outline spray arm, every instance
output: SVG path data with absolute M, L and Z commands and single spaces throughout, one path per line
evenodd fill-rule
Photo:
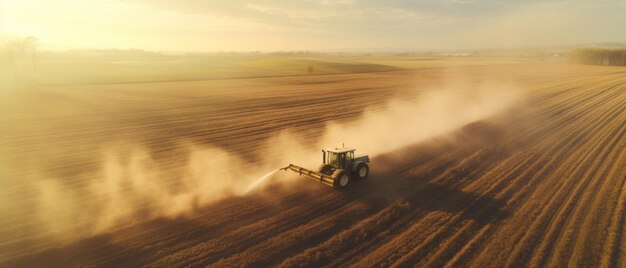
M 278 169 L 281 170 L 287 171 L 287 169 L 289 169 L 291 165 L 290 163 L 290 165 L 283 168 Z
M 318 181 L 324 184 L 328 185 L 332 187 L 334 183 L 334 179 L 331 176 L 324 174 L 291 164 L 286 167 L 282 168 L 279 169 L 282 170 L 286 170 L 284 171 L 290 170 L 302 175 Z

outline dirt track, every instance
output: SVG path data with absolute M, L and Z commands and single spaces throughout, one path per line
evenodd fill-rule
M 356 117 L 367 107 L 382 106 L 390 96 L 408 96 L 419 92 L 419 85 L 436 85 L 444 80 L 466 75 L 478 80 L 490 77 L 514 81 L 524 90 L 524 101 L 506 112 L 466 126 L 456 132 L 372 159 L 372 177 L 347 191 L 335 191 L 304 179 L 294 187 L 271 189 L 272 195 L 260 193 L 242 197 L 231 197 L 197 209 L 188 217 L 154 219 L 60 246 L 54 244 L 32 245 L 28 242 L 38 234 L 11 232 L 19 213 L 28 213 L 28 208 L 4 217 L 2 235 L 8 240 L 0 245 L 5 266 L 131 266 L 135 265 L 172 266 L 321 266 L 470 266 L 606 266 L 623 267 L 626 262 L 626 92 L 626 68 L 614 68 L 547 64 L 535 65 L 490 66 L 398 72 L 197 82 L 93 86 L 89 87 L 30 89 L 6 102 L 16 113 L 2 119 L 10 128 L 4 128 L 3 153 L 13 166 L 25 165 L 25 159 L 46 163 L 45 171 L 67 180 L 67 188 L 81 183 L 79 174 L 96 166 L 91 157 L 106 140 L 138 140 L 152 150 L 155 159 L 175 170 L 180 161 L 175 142 L 180 139 L 223 147 L 253 161 L 264 140 L 277 131 L 292 128 L 314 141 L 325 121 L 339 118 L 346 121 Z M 9 186 L 10 198 L 28 199 L 33 194 L 19 182 Z M 342 106 L 342 111 L 324 111 L 327 106 Z M 30 109 L 40 101 L 47 104 L 37 111 Z

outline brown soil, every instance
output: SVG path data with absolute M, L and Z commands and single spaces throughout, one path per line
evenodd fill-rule
M 114 140 L 131 140 L 145 145 L 158 162 L 175 169 L 185 158 L 175 142 L 182 140 L 222 147 L 252 162 L 259 161 L 257 154 L 269 137 L 282 129 L 293 129 L 313 142 L 319 135 L 326 120 L 348 121 L 359 116 L 368 107 L 380 107 L 392 96 L 408 96 L 420 93 L 420 85 L 433 87 L 457 76 L 515 81 L 523 91 L 526 100 L 502 114 L 467 125 L 453 133 L 373 158 L 370 177 L 346 191 L 337 191 L 304 178 L 292 187 L 276 187 L 243 197 L 230 197 L 196 209 L 188 216 L 148 219 L 95 236 L 63 243 L 37 240 L 39 233 L 27 232 L 29 222 L 21 222 L 33 207 L 15 208 L 1 218 L 0 263 L 7 267 L 130 266 L 175 266 L 254 267 L 277 266 L 412 266 L 435 267 L 603 266 L 624 267 L 626 256 L 626 69 L 619 67 L 580 66 L 548 63 L 504 66 L 489 66 L 374 73 L 184 82 L 38 88 L 28 88 L 2 99 L 6 112 L 2 119 L 0 151 L 7 166 L 25 168 L 11 179 L 1 180 L 7 194 L 2 200 L 27 200 L 37 194 L 27 187 L 29 173 L 28 164 L 36 163 L 48 175 L 62 179 L 66 188 L 81 186 L 81 174 L 97 167 L 94 157 L 102 145 Z

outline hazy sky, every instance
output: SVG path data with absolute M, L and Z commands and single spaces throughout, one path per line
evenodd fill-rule
M 39 38 L 45 49 L 93 48 L 136 48 L 161 51 L 243 51 L 310 50 L 386 48 L 420 49 L 531 46 L 613 41 L 626 42 L 626 0 L 529 0 L 525 1 L 471 0 L 415 0 L 411 1 L 391 0 L 259 0 L 242 1 L 232 0 L 0 0 L 0 31 L 23 36 L 33 35 Z

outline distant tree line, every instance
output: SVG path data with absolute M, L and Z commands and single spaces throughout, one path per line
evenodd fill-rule
M 626 49 L 614 49 L 592 48 L 583 48 L 579 49 L 576 49 L 570 52 L 570 57 L 573 61 L 584 64 L 603 65 L 622 66 L 626 66 Z

